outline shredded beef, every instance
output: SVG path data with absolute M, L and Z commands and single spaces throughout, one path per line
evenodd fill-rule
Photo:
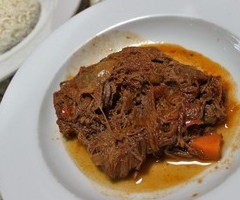
M 85 146 L 96 166 L 100 168 L 112 179 L 125 178 L 130 172 L 139 170 L 149 155 L 161 158 L 165 156 L 180 157 L 196 157 L 201 158 L 200 154 L 193 149 L 189 143 L 192 138 L 208 134 L 226 120 L 226 94 L 220 77 L 208 75 L 193 67 L 179 63 L 154 47 L 128 47 L 119 52 L 111 54 L 98 63 L 88 67 L 81 67 L 79 72 L 73 79 L 62 82 L 60 90 L 54 93 L 54 104 L 58 118 L 57 123 L 63 136 L 69 139 L 77 137 L 81 144 Z

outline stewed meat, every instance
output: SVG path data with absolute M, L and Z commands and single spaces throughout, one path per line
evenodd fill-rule
M 57 116 L 57 123 L 63 136 L 68 139 L 77 138 L 86 148 L 95 164 L 112 179 L 125 178 L 130 172 L 139 170 L 150 155 L 162 158 L 166 156 L 178 157 L 201 158 L 201 152 L 194 150 L 190 143 L 191 139 L 211 133 L 217 126 L 226 120 L 226 93 L 220 77 L 206 74 L 192 66 L 184 65 L 169 57 L 155 47 L 128 47 L 119 52 L 111 54 L 98 63 L 88 67 L 81 67 L 78 74 L 72 79 L 60 83 L 60 90 L 54 93 L 54 104 Z

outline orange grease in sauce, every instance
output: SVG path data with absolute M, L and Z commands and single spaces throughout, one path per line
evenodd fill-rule
M 169 160 L 161 161 L 154 159 L 148 160 L 136 176 L 132 175 L 125 180 L 116 181 L 114 182 L 109 180 L 109 178 L 94 165 L 84 147 L 83 147 L 75 140 L 70 141 L 65 141 L 65 146 L 68 152 L 79 168 L 83 173 L 97 183 L 110 189 L 117 190 L 129 193 L 143 192 L 147 192 L 165 189 L 188 181 L 210 166 L 212 163 L 182 160 L 176 161 Z M 189 50 L 177 45 L 167 44 L 159 44 L 155 45 L 150 45 L 158 48 L 168 55 L 182 63 L 195 66 L 208 74 L 217 75 L 221 76 L 228 91 L 227 103 L 228 113 L 228 120 L 225 125 L 218 128 L 218 133 L 222 134 L 224 139 L 224 144 L 223 151 L 227 147 L 231 140 L 231 137 L 237 125 L 237 116 L 240 112 L 239 106 L 234 95 L 235 93 L 235 86 L 229 73 L 229 72 L 220 65 L 216 63 L 199 53 Z M 200 184 L 203 180 L 197 182 Z

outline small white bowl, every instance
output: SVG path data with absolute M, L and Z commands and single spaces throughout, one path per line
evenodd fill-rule
M 41 11 L 39 20 L 34 28 L 29 35 L 24 38 L 21 42 L 6 52 L 0 55 L 0 81 L 1 81 L 11 75 L 20 67 L 23 62 L 31 53 L 41 41 L 49 35 L 51 31 L 52 21 L 53 17 L 52 17 L 57 4 L 58 0 L 39 0 L 41 7 Z

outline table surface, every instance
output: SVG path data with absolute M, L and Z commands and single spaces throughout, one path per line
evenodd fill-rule
M 10 77 L 6 79 L 1 82 L 0 83 L 0 103 L 8 86 L 11 81 L 13 76 L 10 76 Z

